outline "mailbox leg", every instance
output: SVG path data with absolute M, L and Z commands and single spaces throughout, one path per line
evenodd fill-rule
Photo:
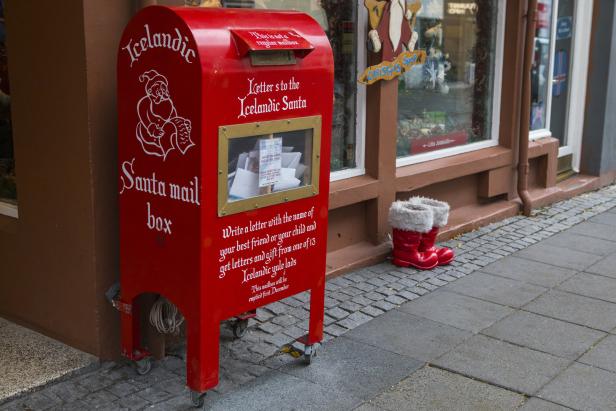
M 187 385 L 193 392 L 201 394 L 217 385 L 219 378 L 219 350 L 220 324 L 216 321 L 208 321 L 200 327 L 200 323 L 197 321 L 188 322 L 187 357 Z
M 304 361 L 306 364 L 310 364 L 315 356 L 318 347 L 323 338 L 324 306 L 325 290 L 324 277 L 315 287 L 311 289 L 310 306 L 309 330 L 307 335 L 298 340 L 303 342 L 305 346 L 304 351 Z
M 122 354 L 128 359 L 133 361 L 137 373 L 141 375 L 147 374 L 151 369 L 152 364 L 149 352 L 141 347 L 140 321 L 138 308 L 133 297 L 128 304 L 120 300 L 118 305 L 121 312 L 121 326 L 122 334 L 121 338 L 122 350 Z
M 140 349 L 139 351 L 141 340 L 139 318 L 138 311 L 133 299 L 130 299 L 132 304 L 125 306 L 131 309 L 127 308 L 121 311 L 121 332 L 122 354 L 127 358 L 131 360 L 137 360 L 141 358 Z
M 324 277 L 317 286 L 311 289 L 310 304 L 310 308 L 309 331 L 307 345 L 313 345 L 321 342 L 323 338 L 324 307 L 325 289 Z

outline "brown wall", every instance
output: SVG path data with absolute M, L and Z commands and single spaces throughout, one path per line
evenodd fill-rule
M 60 2 L 9 0 L 7 4 L 8 57 L 13 96 L 14 141 L 18 184 L 19 218 L 0 217 L 0 314 L 50 335 L 81 349 L 106 358 L 116 355 L 119 347 L 117 314 L 104 299 L 104 292 L 118 277 L 117 227 L 115 73 L 117 44 L 123 28 L 133 12 L 133 4 L 124 0 L 64 0 Z
M 104 298 L 105 291 L 115 282 L 119 280 L 117 179 L 117 125 L 116 102 L 116 56 L 118 46 L 123 29 L 134 12 L 134 4 L 125 0 L 86 0 L 84 4 L 85 37 L 90 148 L 92 198 L 94 210 L 93 267 L 96 284 L 94 299 L 98 317 L 98 336 L 100 343 L 99 355 L 105 358 L 116 356 L 119 350 L 119 314 Z
M 2 262 L 0 280 L 0 314 L 43 331 L 89 352 L 98 353 L 97 322 L 96 310 L 91 301 L 95 298 L 94 253 L 93 200 L 91 187 L 89 126 L 88 122 L 83 10 L 81 0 L 64 0 L 60 2 L 10 0 L 6 2 L 9 73 L 11 79 L 15 153 L 19 208 L 19 220 L 0 216 L 0 258 Z
M 328 251 L 335 251 L 359 242 L 368 241 L 368 237 L 366 223 L 366 209 L 368 205 L 364 201 L 351 205 L 329 211 L 328 240 Z

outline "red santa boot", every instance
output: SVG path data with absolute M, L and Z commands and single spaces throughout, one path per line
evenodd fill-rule
M 438 257 L 438 265 L 446 265 L 452 262 L 455 255 L 453 250 L 444 247 L 440 248 L 435 246 L 436 238 L 439 232 L 440 228 L 444 227 L 447 223 L 450 209 L 449 204 L 445 202 L 423 197 L 415 197 L 408 200 L 412 203 L 429 207 L 433 213 L 433 227 L 427 233 L 423 234 L 420 246 L 418 251 L 425 252 L 435 252 Z
M 393 264 L 403 267 L 413 267 L 424 270 L 432 269 L 438 265 L 438 257 L 436 253 L 432 251 L 425 252 L 419 251 L 422 235 L 431 230 L 433 223 L 432 211 L 429 207 L 419 204 L 413 204 L 407 201 L 397 201 L 391 204 L 389 212 L 389 222 L 393 230 Z

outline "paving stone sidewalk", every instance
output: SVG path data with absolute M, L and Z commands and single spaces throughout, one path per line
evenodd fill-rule
M 221 382 L 208 396 L 206 404 L 214 409 L 363 409 L 516 409 L 561 409 L 555 403 L 578 409 L 616 409 L 616 355 L 616 278 L 616 213 L 609 211 L 616 206 L 616 185 L 535 211 L 534 217 L 516 216 L 465 234 L 444 244 L 455 249 L 457 256 L 455 263 L 426 272 L 396 267 L 386 262 L 327 281 L 325 329 L 326 341 L 315 363 L 306 368 L 279 348 L 307 332 L 309 294 L 301 294 L 261 309 L 242 340 L 233 339 L 228 326 L 222 325 L 221 350 Z M 36 392 L 0 404 L 0 410 L 29 409 L 185 409 L 190 405 L 184 384 L 185 367 L 181 352 L 155 364 L 151 374 L 139 376 L 125 363 L 105 363 L 98 370 L 47 386 Z

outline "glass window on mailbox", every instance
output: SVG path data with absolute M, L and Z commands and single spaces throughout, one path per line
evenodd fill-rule
M 357 46 L 356 42 L 357 12 L 357 0 L 222 0 L 224 7 L 298 10 L 311 15 L 322 27 L 329 39 L 333 50 L 335 73 L 334 97 L 335 96 L 332 131 L 331 171 L 337 171 L 357 167 L 356 150 L 357 84 Z
M 228 168 L 227 172 L 228 198 L 229 203 L 269 194 L 291 190 L 312 184 L 312 152 L 313 129 L 282 132 L 277 132 L 267 135 L 261 135 L 228 139 Z
M 10 110 L 10 94 L 8 72 L 8 67 L 6 45 L 6 35 L 4 14 L 3 1 L 0 0 L 0 202 L 12 204 L 16 204 L 17 198 L 15 174 L 15 168 Z
M 419 34 L 416 48 L 425 50 L 427 55 L 426 63 L 412 67 L 399 80 L 397 154 L 398 158 L 459 146 L 491 139 L 495 65 L 496 31 L 499 1 L 487 0 L 423 0 L 414 30 Z

